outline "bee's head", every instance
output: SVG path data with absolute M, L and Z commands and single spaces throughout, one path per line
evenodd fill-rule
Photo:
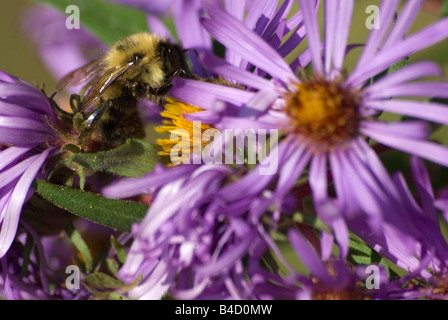
M 134 62 L 133 66 L 123 74 L 122 78 L 128 81 L 142 82 L 152 87 L 157 87 L 164 83 L 165 73 L 162 59 L 159 54 L 158 47 L 160 41 L 158 37 L 149 33 L 139 33 L 123 39 L 116 43 L 110 50 L 106 57 L 106 68 L 113 68 L 117 66 Z
M 184 52 L 180 45 L 174 44 L 166 40 L 164 40 L 159 43 L 157 50 L 162 65 L 162 69 L 165 75 L 165 81 L 169 81 L 173 77 L 177 75 L 181 75 L 189 70 L 185 59 Z

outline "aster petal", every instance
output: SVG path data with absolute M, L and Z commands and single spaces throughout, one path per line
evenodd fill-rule
M 414 1 L 408 1 L 404 7 L 401 11 L 396 22 L 396 24 L 387 38 L 386 42 L 383 46 L 383 50 L 384 49 L 397 43 L 403 39 L 415 20 L 423 4 L 424 0 L 418 0 Z
M 228 268 L 234 264 L 236 260 L 241 259 L 248 248 L 254 240 L 256 234 L 255 230 L 249 234 L 231 247 L 226 250 L 217 260 L 205 265 L 199 266 L 196 270 L 198 274 L 205 276 L 211 276 L 215 274 L 219 273 Z
M 217 123 L 220 119 L 220 115 L 215 112 L 213 111 L 215 110 L 205 110 L 207 111 L 202 111 L 193 113 L 185 114 L 183 115 L 184 119 L 185 119 L 192 122 L 197 121 L 199 121 L 208 124 L 213 124 Z
M 145 257 L 143 252 L 142 241 L 136 240 L 132 244 L 124 264 L 120 269 L 117 274 L 120 279 L 126 283 L 130 284 L 141 274 L 146 277 L 156 267 L 160 260 L 153 258 Z M 134 229 L 138 228 L 137 224 L 135 224 Z
M 448 199 L 437 199 L 436 201 L 435 199 L 434 205 L 439 209 L 443 211 L 443 218 L 444 218 L 446 223 L 448 223 Z
M 414 80 L 426 77 L 435 76 L 439 77 L 443 76 L 443 72 L 441 68 L 435 63 L 427 61 L 420 62 L 414 63 L 394 72 L 375 82 L 364 91 L 367 95 L 379 93 L 390 88 L 392 88 L 403 83 Z
M 288 191 L 292 188 L 297 181 L 301 175 L 303 171 L 309 162 L 312 154 L 305 144 L 299 145 L 296 150 L 294 145 L 295 141 L 293 141 L 291 146 L 289 147 L 293 149 L 293 152 L 289 155 L 284 164 L 280 165 L 281 169 L 279 180 L 275 191 L 276 195 L 285 196 Z
M 205 289 L 209 284 L 210 286 L 210 282 L 208 278 L 206 278 L 198 284 L 199 283 L 195 283 L 193 287 L 190 289 L 181 289 L 183 290 L 170 289 L 170 292 L 175 299 L 182 300 L 192 300 L 197 298 Z
M 32 130 L 19 130 L 8 128 L 4 128 L 0 127 L 0 144 L 10 144 L 20 146 L 26 146 L 39 145 L 53 140 L 54 136 L 50 134 L 41 132 L 37 132 Z
M 387 223 L 383 223 L 381 230 L 378 232 L 371 232 L 371 228 L 367 226 L 365 222 L 358 219 L 357 221 L 351 220 L 349 225 L 351 230 L 357 230 L 357 234 L 368 244 L 370 244 L 373 248 L 375 250 L 394 263 L 405 270 L 414 270 L 419 267 L 419 262 L 414 256 L 416 248 L 416 242 L 406 234 Z
M 354 2 L 353 0 L 347 0 L 343 1 L 339 1 L 338 10 L 336 14 L 336 29 L 331 29 L 327 32 L 335 38 L 334 47 L 332 51 L 333 57 L 333 69 L 339 72 L 342 68 L 343 62 L 345 57 L 346 49 L 350 27 L 352 14 L 353 14 Z
M 318 215 L 332 228 L 340 247 L 340 252 L 341 258 L 345 258 L 347 256 L 349 247 L 348 243 L 349 239 L 347 226 L 340 217 L 340 213 L 333 200 L 328 197 L 327 164 L 327 156 L 322 154 L 320 155 L 315 155 L 311 163 L 309 177 L 309 182 L 312 190 L 313 198 Z M 333 236 L 327 235 L 322 239 L 322 243 L 328 245 L 322 249 L 322 256 L 328 259 L 330 256 L 332 248 L 329 244 L 333 242 Z
M 326 261 L 330 259 L 332 254 L 334 242 L 334 236 L 331 234 L 324 231 L 321 234 L 320 240 L 321 252 L 321 256 L 322 260 Z
M 173 10 L 174 20 L 176 23 L 176 29 L 184 47 L 187 48 L 194 48 L 200 51 L 210 51 L 212 47 L 212 43 L 210 37 L 198 21 L 201 14 L 202 6 L 200 1 L 190 0 L 174 0 Z
M 392 65 L 418 51 L 431 46 L 445 39 L 448 35 L 448 18 L 439 21 L 393 46 L 381 51 L 371 62 L 355 70 L 347 80 L 347 82 L 353 86 L 358 86 L 370 78 L 392 66 Z
M 2 188 L 6 186 L 12 182 L 19 177 L 27 170 L 34 160 L 34 156 L 26 159 L 6 170 L 0 173 L 0 188 Z
M 135 196 L 145 192 L 149 192 L 153 188 L 157 188 L 162 186 L 173 180 L 173 176 L 183 177 L 192 173 L 197 166 L 193 165 L 189 165 L 187 166 L 177 166 L 163 171 L 160 167 L 155 169 L 154 171 L 140 178 L 130 178 L 122 179 L 111 184 L 102 189 L 102 194 L 107 197 L 114 198 L 126 198 Z
M 4 218 L 7 211 L 7 203 L 8 203 L 15 186 L 14 183 L 10 183 L 10 184 L 2 188 L 0 195 L 0 223 L 2 222 Z
M 323 75 L 323 66 L 321 52 L 321 48 L 319 28 L 315 10 L 313 2 L 308 0 L 298 0 L 300 8 L 303 13 L 308 42 L 309 48 L 311 52 L 313 65 L 316 75 Z
M 396 172 L 393 176 L 393 180 L 394 186 L 396 186 L 400 195 L 400 197 L 407 207 L 407 210 L 412 210 L 412 213 L 421 211 L 420 205 L 417 202 L 408 187 L 405 179 L 402 172 Z
M 312 192 L 313 196 L 313 200 L 317 202 L 324 201 L 328 200 L 328 195 L 327 188 L 328 190 L 327 177 L 327 170 L 326 161 L 327 163 L 326 155 L 323 154 L 319 154 L 314 156 L 311 162 L 309 175 L 310 177 L 310 185 Z
M 302 30 L 306 29 L 301 25 L 297 26 L 296 30 L 294 30 L 291 36 L 282 44 L 280 46 L 277 50 L 279 54 L 283 57 L 287 56 L 294 51 L 303 40 L 305 36 L 300 36 L 301 33 L 305 33 Z
M 379 18 L 382 26 L 378 29 L 372 29 L 367 40 L 365 48 L 362 53 L 355 70 L 362 69 L 364 65 L 370 62 L 377 53 L 383 39 L 386 35 L 397 11 L 400 0 L 383 0 L 380 7 L 380 16 Z
M 405 136 L 409 138 L 416 139 L 427 139 L 430 134 L 430 129 L 427 123 L 419 121 L 415 121 L 397 122 L 390 123 L 375 121 L 363 121 L 360 127 L 370 130 L 374 130 L 378 132 L 383 132 L 389 134 L 396 134 L 401 136 Z
M 257 113 L 265 111 L 272 106 L 275 101 L 278 97 L 278 95 L 275 91 L 264 90 L 256 93 L 252 98 L 247 104 L 246 107 L 240 110 L 239 115 L 244 117 L 253 114 L 254 109 Z
M 361 160 L 367 164 L 367 165 L 378 179 L 382 186 L 388 193 L 398 199 L 397 193 L 393 185 L 391 178 L 383 164 L 376 153 L 370 145 L 362 138 L 358 138 L 352 146 L 357 155 Z
M 413 97 L 444 98 L 448 98 L 448 83 L 436 82 L 423 82 L 419 83 L 412 83 L 404 84 L 389 88 L 377 93 L 370 96 L 369 99 L 387 99 L 395 97 Z
M 346 259 L 348 255 L 349 251 L 349 230 L 345 221 L 343 218 L 335 218 L 331 225 L 337 241 L 339 245 L 340 252 L 339 257 L 340 255 L 340 259 Z
M 332 68 L 333 54 L 333 50 L 335 42 L 334 32 L 335 33 L 338 16 L 336 13 L 339 2 L 335 1 L 324 1 L 325 27 L 325 74 L 328 75 L 330 74 Z
M 213 108 L 216 100 L 226 101 L 236 105 L 241 105 L 246 103 L 253 97 L 254 93 L 239 89 L 234 88 L 200 81 L 181 79 L 177 78 L 173 80 L 173 87 L 170 92 L 171 95 L 185 102 L 207 110 Z
M 274 16 L 270 18 L 269 23 L 264 31 L 263 30 L 262 37 L 265 38 L 268 42 L 272 41 L 274 35 L 280 30 L 281 30 L 280 26 L 282 22 L 281 21 L 285 22 L 286 16 L 289 13 L 293 3 L 291 0 L 284 0 L 276 11 Z M 282 39 L 284 34 L 282 32 L 277 39 L 275 39 L 279 41 L 278 45 L 279 45 Z M 274 48 L 278 48 L 278 46 L 274 46 Z M 287 33 L 291 30 L 289 30 L 284 33 Z M 286 24 L 283 26 L 286 27 Z
M 0 71 L 0 81 L 3 82 L 11 83 L 15 83 L 17 82 L 17 78 L 12 76 L 9 74 L 1 70 Z
M 30 150 L 30 148 L 20 147 L 13 146 L 8 148 L 7 149 L 0 152 L 0 170 L 2 170 L 7 166 L 12 163 L 16 160 L 21 156 Z
M 237 181 L 224 186 L 217 195 L 229 201 L 235 201 L 243 196 L 248 198 L 252 195 L 256 195 L 261 193 L 266 187 L 274 178 L 275 176 L 268 175 L 264 175 L 260 174 L 260 164 L 255 169 L 250 172 Z M 282 167 L 284 161 L 288 159 L 291 151 L 288 145 L 284 143 L 280 143 L 276 148 L 279 149 L 275 152 L 278 154 L 278 166 Z M 274 149 L 272 152 L 275 153 Z
M 210 6 L 206 6 L 209 14 L 212 19 L 204 19 L 203 22 L 204 27 L 219 41 L 229 49 L 234 50 L 245 59 L 249 61 L 274 77 L 279 79 L 286 83 L 295 77 L 288 65 L 279 54 L 260 37 L 249 29 L 242 22 L 223 11 L 217 8 Z
M 0 115 L 6 116 L 17 117 L 21 117 L 31 119 L 40 119 L 41 122 L 45 120 L 44 118 L 44 114 L 40 112 L 36 112 L 35 110 L 24 107 L 15 103 L 6 102 L 4 99 L 0 99 Z
M 14 83 L 0 83 L 0 97 L 4 102 L 11 103 L 15 103 L 20 105 L 25 106 L 40 112 L 45 111 L 49 111 L 50 107 L 49 103 L 47 99 L 43 94 L 32 87 L 28 86 L 24 84 Z
M 20 178 L 11 196 L 7 209 L 8 210 L 2 223 L 0 235 L 0 257 L 3 257 L 8 250 L 15 236 L 19 220 L 20 214 L 22 208 L 29 189 L 33 180 L 52 150 L 53 149 L 48 149 L 40 154 L 29 158 L 34 160 Z
M 238 19 L 238 20 L 243 21 L 244 17 L 246 2 L 245 0 L 225 0 L 224 3 L 225 8 L 227 12 Z
M 13 129 L 20 130 L 24 129 L 28 131 L 34 131 L 46 133 L 53 133 L 52 129 L 48 125 L 48 124 L 37 121 L 36 120 L 19 117 L 14 117 L 0 116 L 0 128 L 9 128 Z
M 290 229 L 288 232 L 288 236 L 289 240 L 297 255 L 301 260 L 310 272 L 310 273 L 321 281 L 326 284 L 331 284 L 332 280 L 327 270 L 322 262 L 314 251 L 310 247 L 302 236 L 294 229 Z
M 365 127 L 363 125 L 360 130 L 362 133 L 381 143 L 382 144 L 401 151 L 435 162 L 448 167 L 448 149 L 444 146 L 431 142 L 414 138 L 408 134 L 399 134 L 395 132 L 390 132 L 381 130 L 377 130 L 376 126 Z
M 267 17 L 272 17 L 278 5 L 278 0 L 269 0 L 267 1 L 252 1 L 252 5 L 248 11 L 245 23 L 249 29 L 253 30 L 258 34 L 262 34 L 263 30 L 265 29 L 267 24 L 269 20 Z
M 375 180 L 370 171 L 360 159 L 350 150 L 345 152 L 339 150 L 339 159 L 345 172 L 349 185 L 351 184 L 352 192 L 355 196 L 357 205 L 371 218 L 372 226 L 373 228 L 377 228 L 382 219 L 382 204 L 387 201 L 386 196 L 379 185 Z M 339 197 L 344 196 L 339 194 Z
M 202 57 L 201 61 L 203 62 L 204 67 L 226 78 L 234 80 L 249 87 L 261 90 L 275 90 L 275 87 L 273 83 L 250 72 L 241 69 L 231 65 L 224 60 L 217 57 L 211 54 L 205 53 Z
M 151 33 L 158 35 L 160 38 L 165 39 L 169 39 L 174 42 L 174 38 L 173 36 L 169 30 L 165 25 L 157 16 L 150 14 L 147 17 L 148 26 L 151 31 Z
M 246 130 L 260 130 L 264 129 L 268 130 L 275 129 L 280 129 L 279 122 L 275 121 L 279 119 L 268 116 L 264 117 L 259 117 L 255 119 L 251 119 L 240 117 L 229 117 L 225 116 L 220 119 L 218 127 L 221 129 Z
M 225 8 L 227 12 L 239 20 L 242 21 L 244 20 L 244 15 L 245 11 L 246 1 L 230 0 L 226 0 L 224 3 Z M 233 51 L 231 50 L 226 50 L 226 61 L 235 66 L 240 67 L 240 66 L 242 62 L 242 58 Z M 246 68 L 242 68 L 240 69 L 244 69 Z
M 141 300 L 160 300 L 163 296 L 168 290 L 174 279 L 177 273 L 175 269 L 171 267 L 163 260 L 161 260 L 149 277 L 149 279 L 145 279 L 142 285 L 136 287 L 129 292 L 129 296 L 132 298 L 137 298 Z
M 439 103 L 431 102 L 414 101 L 398 100 L 394 100 L 390 101 L 379 101 L 367 102 L 365 106 L 378 110 L 396 113 L 403 115 L 417 118 L 443 124 L 448 124 L 448 109 L 447 105 Z
M 411 162 L 411 168 L 414 180 L 416 183 L 418 192 L 420 199 L 422 205 L 423 213 L 431 219 L 435 226 L 439 227 L 438 215 L 433 204 L 434 202 L 434 195 L 429 175 L 424 164 L 420 159 L 416 157 L 412 157 Z

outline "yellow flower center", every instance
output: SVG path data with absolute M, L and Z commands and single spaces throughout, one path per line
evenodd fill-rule
M 360 117 L 358 111 L 359 99 L 357 93 L 343 87 L 340 82 L 335 81 L 319 80 L 317 79 L 302 83 L 296 83 L 296 92 L 290 92 L 285 95 L 286 105 L 286 112 L 290 119 L 290 126 L 287 130 L 298 134 L 302 137 L 306 138 L 313 143 L 315 152 L 325 152 L 349 140 L 357 134 Z
M 210 142 L 206 141 L 202 141 L 203 132 L 214 127 L 206 124 L 197 124 L 184 118 L 183 115 L 203 111 L 201 108 L 183 103 L 177 99 L 167 98 L 167 102 L 164 107 L 165 109 L 160 115 L 167 119 L 162 122 L 165 125 L 154 128 L 156 132 L 162 134 L 174 134 L 178 136 L 179 140 L 163 139 L 157 139 L 156 143 L 162 147 L 162 151 L 159 152 L 159 155 L 170 156 L 174 146 L 180 147 L 183 152 L 178 158 L 172 158 L 173 161 L 185 162 L 193 151 L 193 146 L 201 145 L 202 149 Z M 189 149 L 189 153 L 184 151 Z M 198 133 L 200 128 L 200 136 Z

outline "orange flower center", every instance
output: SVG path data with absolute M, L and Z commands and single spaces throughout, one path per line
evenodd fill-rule
M 359 125 L 360 117 L 358 112 L 359 96 L 356 92 L 346 89 L 338 81 L 316 80 L 296 84 L 296 91 L 285 94 L 286 104 L 286 112 L 290 119 L 290 128 L 287 129 L 302 136 L 315 143 L 314 148 L 316 152 L 327 151 L 350 140 L 357 134 Z

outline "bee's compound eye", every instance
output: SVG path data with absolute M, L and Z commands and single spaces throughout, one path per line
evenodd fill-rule
M 144 56 L 143 54 L 139 53 L 135 53 L 133 57 L 135 62 L 137 62 L 143 58 Z

